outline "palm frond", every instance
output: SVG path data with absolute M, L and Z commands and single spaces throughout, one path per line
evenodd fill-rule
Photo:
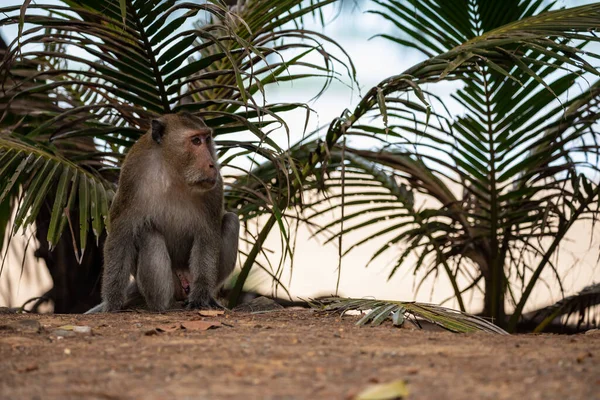
M 571 316 L 575 316 L 577 321 L 577 327 L 580 328 L 584 326 L 590 327 L 594 327 L 594 321 L 598 321 L 598 312 L 597 308 L 600 303 L 600 284 L 596 283 L 585 287 L 578 293 L 560 300 L 552 305 L 543 308 L 529 313 L 523 316 L 525 320 L 537 322 L 537 325 L 533 332 L 543 332 L 546 327 L 554 321 L 565 317 L 566 324 Z
M 39 145 L 28 144 L 24 141 L 0 137 L 0 175 L 7 178 L 0 181 L 0 204 L 10 204 L 9 198 L 19 198 L 13 231 L 13 235 L 19 228 L 29 226 L 35 219 L 47 196 L 53 197 L 52 216 L 49 226 L 47 239 L 51 248 L 57 243 L 66 226 L 71 223 L 69 214 L 78 208 L 80 215 L 81 226 L 70 228 L 79 231 L 81 258 L 85 249 L 89 220 L 97 237 L 109 223 L 106 219 L 108 212 L 108 206 L 114 195 L 115 186 L 98 174 L 92 173 L 63 157 L 43 148 Z M 57 182 L 55 187 L 52 187 L 53 182 Z
M 378 15 L 392 23 L 401 35 L 379 35 L 403 46 L 415 49 L 431 57 L 449 50 L 481 35 L 515 21 L 521 20 L 548 10 L 554 6 L 555 2 L 551 2 L 512 0 L 505 1 L 501 4 L 495 1 L 479 0 L 462 0 L 449 2 L 442 0 L 420 1 L 416 0 L 400 1 L 383 1 L 375 0 L 374 2 L 378 7 L 368 12 Z
M 381 324 L 388 319 L 392 321 L 395 326 L 400 326 L 408 321 L 412 322 L 419 328 L 418 318 L 439 326 L 447 330 L 458 333 L 470 333 L 479 331 L 498 334 L 507 334 L 503 329 L 481 318 L 472 315 L 436 305 L 423 303 L 368 299 L 342 298 L 333 297 L 311 301 L 311 304 L 314 308 L 329 312 L 339 312 L 344 313 L 351 310 L 367 312 L 357 323 L 357 325 L 365 325 L 369 323 L 376 326 Z

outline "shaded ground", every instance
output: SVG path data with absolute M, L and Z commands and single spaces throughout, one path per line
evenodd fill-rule
M 538 335 L 501 336 L 486 334 L 457 335 L 452 333 L 393 328 L 389 326 L 356 328 L 353 324 L 358 317 L 327 315 L 307 310 L 290 310 L 258 314 L 233 313 L 207 318 L 193 312 L 178 312 L 166 314 L 126 313 L 107 315 L 0 315 L 0 398 L 5 399 L 205 399 L 237 398 L 250 399 L 349 399 L 373 383 L 404 379 L 408 387 L 410 399 L 564 399 L 600 399 L 600 334 L 596 332 L 572 336 Z M 55 332 L 62 325 L 91 326 L 93 335 L 69 331 Z M 223 323 L 219 328 L 204 330 L 206 326 L 196 320 Z M 161 326 L 165 332 L 157 332 L 154 328 Z M 181 324 L 190 326 L 187 330 L 180 329 Z M 74 335 L 58 339 L 56 335 Z

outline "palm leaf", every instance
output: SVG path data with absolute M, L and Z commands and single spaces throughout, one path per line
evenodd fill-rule
M 378 15 L 392 23 L 402 35 L 379 35 L 398 44 L 418 50 L 431 57 L 449 50 L 479 36 L 484 32 L 488 32 L 512 22 L 529 17 L 550 9 L 555 2 L 510 0 L 500 3 L 495 1 L 477 0 L 473 1 L 469 0 L 449 1 L 440 0 L 422 1 L 415 0 L 401 1 L 394 0 L 384 1 L 374 0 L 378 8 L 368 12 Z
M 98 175 L 91 173 L 79 166 L 60 156 L 44 150 L 41 146 L 29 145 L 10 138 L 0 138 L 0 157 L 3 166 L 0 172 L 0 176 L 5 176 L 9 179 L 0 181 L 0 202 L 5 208 L 12 198 L 20 198 L 13 228 L 13 234 L 20 228 L 29 226 L 34 220 L 50 190 L 50 185 L 54 180 L 58 180 L 58 184 L 54 193 L 53 211 L 47 238 L 51 249 L 56 244 L 69 220 L 69 213 L 75 210 L 74 199 L 78 192 L 90 190 L 100 194 L 95 198 L 84 196 L 79 196 L 79 210 L 87 215 L 92 215 L 96 230 L 100 231 L 104 229 L 105 223 L 103 216 L 107 215 L 106 205 L 114 195 L 114 185 Z M 87 236 L 87 228 L 83 223 L 80 228 L 82 238 Z M 85 239 L 80 245 L 85 246 Z
M 572 296 L 566 297 L 551 305 L 529 313 L 523 316 L 525 320 L 537 321 L 537 325 L 534 332 L 543 332 L 546 327 L 554 321 L 566 315 L 565 324 L 571 316 L 577 316 L 577 327 L 579 328 L 587 322 L 587 327 L 593 326 L 593 321 L 597 320 L 597 315 L 594 316 L 594 308 L 600 304 L 600 284 L 593 284 L 583 288 L 580 292 Z
M 376 326 L 389 319 L 395 321 L 395 325 L 402 325 L 406 320 L 414 322 L 415 326 L 420 327 L 418 319 L 432 323 L 452 332 L 462 333 L 483 332 L 499 334 L 507 334 L 504 330 L 481 318 L 465 313 L 435 305 L 423 303 L 368 299 L 339 298 L 335 297 L 311 301 L 311 304 L 314 308 L 329 312 L 339 312 L 344 313 L 348 311 L 362 311 L 367 313 L 357 322 L 357 325 L 365 325 L 369 323 Z

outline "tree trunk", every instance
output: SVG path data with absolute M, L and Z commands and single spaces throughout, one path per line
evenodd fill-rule
M 35 255 L 44 260 L 55 285 L 45 296 L 54 302 L 54 313 L 81 313 L 100 303 L 101 275 L 103 261 L 102 248 L 105 237 L 105 232 L 100 238 L 99 245 L 96 245 L 96 238 L 90 229 L 88 233 L 84 256 L 80 265 L 73 249 L 73 239 L 68 226 L 53 251 L 49 251 L 49 244 L 46 238 L 48 231 L 52 204 L 52 200 L 46 200 L 36 219 L 36 235 L 39 245 Z M 79 212 L 76 208 L 70 215 L 73 228 L 77 237 L 79 232 Z
M 506 327 L 506 317 L 504 297 L 504 284 L 498 285 L 503 289 L 499 293 L 498 298 L 494 299 L 494 292 L 492 289 L 494 282 L 493 283 L 494 276 L 485 276 L 484 306 L 482 316 L 486 318 L 491 318 L 493 323 L 504 328 Z

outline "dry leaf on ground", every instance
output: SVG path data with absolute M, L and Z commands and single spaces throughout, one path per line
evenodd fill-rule
M 205 317 L 209 317 L 222 315 L 226 312 L 222 310 L 201 310 L 197 313 L 200 315 Z
M 217 328 L 221 326 L 221 322 L 216 321 L 193 320 L 195 321 L 187 321 L 179 323 L 162 325 L 155 328 L 156 332 L 173 332 L 178 330 L 183 329 L 191 331 L 204 331 L 210 329 Z M 147 332 L 146 332 L 145 335 L 152 335 Z
M 205 330 L 217 328 L 221 326 L 221 323 L 217 321 L 205 321 L 199 320 L 197 321 L 188 321 L 181 323 L 181 327 L 188 330 L 198 330 L 203 331 Z
M 61 326 L 55 329 L 59 330 L 72 331 L 74 327 L 74 325 L 65 325 Z
M 177 330 L 181 328 L 181 325 L 179 324 L 167 324 L 165 325 L 161 325 L 155 328 L 159 332 L 172 332 Z
M 405 380 L 398 380 L 381 384 L 371 385 L 358 394 L 355 398 L 355 400 L 389 400 L 405 398 L 408 394 L 408 390 L 404 381 Z

